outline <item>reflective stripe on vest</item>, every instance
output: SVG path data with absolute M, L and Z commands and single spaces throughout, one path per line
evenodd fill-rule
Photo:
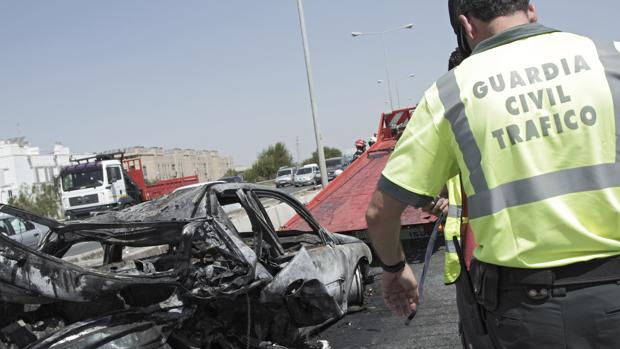
M 470 175 L 470 181 L 476 192 L 484 191 L 488 189 L 488 185 L 481 167 L 481 153 L 478 147 L 474 136 L 470 127 L 460 95 L 460 90 L 457 83 L 454 70 L 450 72 L 437 81 L 437 86 L 441 102 L 444 106 L 450 106 L 445 112 L 445 116 L 451 124 L 456 139 L 464 158 L 464 160 Z
M 470 206 L 469 217 L 473 219 L 493 214 L 505 209 L 512 207 L 536 202 L 557 196 L 573 193 L 596 190 L 620 186 L 620 164 L 613 163 L 565 170 L 507 183 L 487 191 L 474 194 L 469 199 Z
M 462 200 L 460 176 L 455 176 L 449 180 L 447 184 L 449 204 L 448 209 L 448 214 L 444 228 L 445 247 L 446 247 L 444 267 L 444 284 L 450 284 L 455 283 L 460 274 L 461 269 L 453 238 L 454 237 L 460 238 L 462 208 L 461 204 Z
M 448 217 L 456 218 L 460 218 L 462 215 L 462 206 L 460 205 L 454 205 L 450 204 L 448 208 Z
M 447 253 L 457 253 L 456 247 L 453 240 L 446 240 L 445 245 L 446 245 L 446 249 Z

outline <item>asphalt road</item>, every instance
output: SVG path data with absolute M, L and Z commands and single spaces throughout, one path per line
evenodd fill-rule
M 372 273 L 377 275 L 374 283 L 368 289 L 368 297 L 366 309 L 346 316 L 319 335 L 321 339 L 327 340 L 332 348 L 337 349 L 370 348 L 393 349 L 410 348 L 414 349 L 429 348 L 437 349 L 450 348 L 461 348 L 458 332 L 458 317 L 456 313 L 456 303 L 454 286 L 444 286 L 443 281 L 443 247 L 433 255 L 426 281 L 424 298 L 416 317 L 408 327 L 404 325 L 404 318 L 397 318 L 392 315 L 383 302 L 381 290 L 381 268 L 372 268 Z M 414 250 L 408 258 L 416 274 L 419 279 L 423 265 L 420 261 L 423 255 L 423 248 Z

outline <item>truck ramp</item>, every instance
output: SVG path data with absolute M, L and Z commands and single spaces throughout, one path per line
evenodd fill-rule
M 363 239 L 367 239 L 365 213 L 382 172 L 396 144 L 397 140 L 410 118 L 413 108 L 406 108 L 382 115 L 376 143 L 354 161 L 337 177 L 324 188 L 307 206 L 309 210 L 322 226 L 333 232 L 354 235 Z M 432 229 L 432 224 L 437 218 L 433 215 L 426 213 L 419 209 L 408 207 L 401 217 L 402 232 L 401 239 L 413 239 L 423 237 L 429 234 Z M 300 228 L 302 223 L 296 215 L 286 225 L 288 229 Z

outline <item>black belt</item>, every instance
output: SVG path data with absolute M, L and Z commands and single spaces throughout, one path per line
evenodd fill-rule
M 478 261 L 473 259 L 471 265 L 472 275 L 476 300 L 488 311 L 494 311 L 498 307 L 500 290 L 527 289 L 529 298 L 541 300 L 548 298 L 550 294 L 561 297 L 566 294 L 566 288 L 579 287 L 620 281 L 620 256 L 611 257 L 576 263 L 561 267 L 538 269 L 531 269 L 504 267 Z
M 509 288 L 513 286 L 531 285 L 532 286 L 544 286 L 548 287 L 555 286 L 559 287 L 564 286 L 597 283 L 611 282 L 620 280 L 620 256 L 607 257 L 609 258 L 596 259 L 584 262 L 580 262 L 564 266 L 551 268 L 537 269 L 528 269 L 505 267 L 499 267 L 498 270 L 500 288 Z

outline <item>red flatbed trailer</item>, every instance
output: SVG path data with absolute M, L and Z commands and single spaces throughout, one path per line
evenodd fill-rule
M 142 200 L 145 201 L 156 199 L 170 193 L 180 187 L 192 184 L 198 183 L 199 179 L 197 175 L 174 178 L 161 180 L 153 184 L 146 184 L 142 167 L 141 159 L 137 157 L 133 157 L 131 158 L 124 158 L 122 161 L 124 167 L 128 174 L 140 189 L 142 193 Z
M 365 213 L 382 172 L 396 144 L 398 135 L 410 119 L 414 108 L 406 108 L 382 114 L 381 120 L 377 134 L 377 142 L 351 164 L 308 203 L 307 207 L 312 214 L 324 227 L 333 232 L 353 235 L 366 241 L 368 237 Z M 408 207 L 401 217 L 401 239 L 415 239 L 427 237 L 431 232 L 437 217 L 412 207 Z M 294 216 L 285 226 L 290 230 L 301 229 L 302 226 L 298 216 Z

